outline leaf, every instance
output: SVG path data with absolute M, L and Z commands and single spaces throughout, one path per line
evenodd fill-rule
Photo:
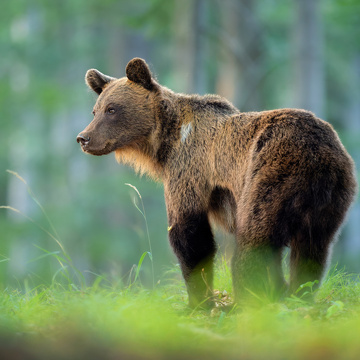
M 60 251 L 56 251 L 52 252 L 49 252 L 45 254 L 39 256 L 34 259 L 29 260 L 28 263 L 35 262 L 46 257 L 56 255 L 60 253 Z M 43 251 L 45 250 L 35 245 L 37 247 Z
M 137 267 L 134 281 L 135 283 L 139 275 L 139 273 L 141 269 L 142 264 L 146 255 L 152 253 L 146 252 L 144 252 L 141 257 L 137 266 Z
M 338 300 L 339 301 L 332 301 L 333 305 L 330 306 L 327 310 L 326 314 L 326 318 L 329 318 L 338 315 L 342 312 L 344 308 L 344 304 L 342 301 Z
M 306 292 L 306 294 L 308 293 L 312 293 L 312 289 L 314 285 L 319 283 L 319 281 L 317 280 L 313 281 L 310 281 L 303 284 L 299 286 L 300 287 L 296 290 L 295 294 L 296 294 L 305 288 L 309 288 L 310 291 Z

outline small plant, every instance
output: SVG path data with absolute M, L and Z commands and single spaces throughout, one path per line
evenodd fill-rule
M 300 298 L 304 298 L 308 296 L 309 295 L 313 295 L 315 291 L 313 289 L 314 285 L 318 284 L 320 282 L 317 280 L 313 281 L 310 281 L 303 284 L 299 286 L 300 287 L 296 290 L 295 294 L 299 294 L 301 292 Z
M 341 301 L 340 300 L 336 301 L 332 301 L 332 305 L 327 309 L 326 314 L 326 318 L 328 319 L 335 316 L 340 316 L 344 309 L 345 304 Z

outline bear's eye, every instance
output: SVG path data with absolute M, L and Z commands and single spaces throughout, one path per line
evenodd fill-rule
M 111 107 L 109 107 L 106 112 L 109 114 L 114 114 L 115 113 L 115 109 Z

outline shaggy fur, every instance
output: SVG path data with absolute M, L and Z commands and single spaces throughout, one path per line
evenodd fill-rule
M 290 290 L 294 291 L 302 284 L 308 281 L 321 280 L 331 252 L 331 246 L 356 192 L 354 165 L 331 125 L 304 110 L 286 109 L 260 112 L 242 113 L 225 99 L 215 95 L 202 96 L 178 94 L 158 84 L 152 76 L 144 60 L 135 58 L 126 67 L 126 78 L 115 79 L 102 74 L 96 70 L 88 70 L 85 81 L 99 96 L 94 108 L 94 119 L 77 138 L 85 152 L 95 155 L 104 155 L 114 151 L 118 161 L 131 164 L 141 173 L 146 173 L 163 182 L 168 216 L 170 242 L 179 260 L 189 295 L 189 302 L 192 307 L 204 304 L 211 294 L 213 279 L 213 263 L 216 247 L 210 225 L 210 220 L 217 223 L 236 236 L 236 246 L 232 264 L 232 270 L 235 298 L 237 302 L 248 301 L 253 294 L 279 294 L 287 287 L 281 269 L 281 254 L 285 246 L 290 246 Z

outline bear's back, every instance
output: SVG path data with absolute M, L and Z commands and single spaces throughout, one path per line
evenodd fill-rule
M 349 179 L 353 170 L 353 162 L 340 141 L 336 133 L 328 123 L 315 117 L 311 112 L 295 109 L 280 109 L 270 111 L 242 113 L 231 116 L 218 130 L 214 141 L 213 152 L 213 170 L 218 182 L 223 187 L 225 183 L 234 182 L 239 186 L 238 179 L 242 179 L 241 185 L 248 181 L 254 181 L 258 172 L 267 177 L 276 176 L 281 177 L 283 173 L 295 177 L 307 177 L 311 178 L 320 173 L 325 177 L 347 171 Z

